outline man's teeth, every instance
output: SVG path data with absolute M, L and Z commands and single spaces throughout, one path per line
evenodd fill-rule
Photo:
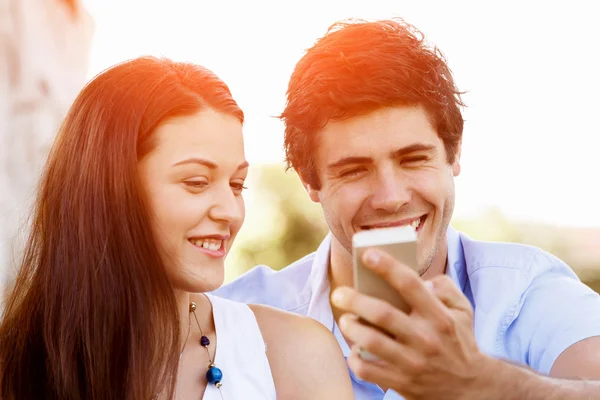
M 423 219 L 423 217 L 422 217 L 415 220 L 408 224 L 401 226 L 409 226 L 416 230 L 420 225 Z M 373 227 L 375 226 L 366 226 L 362 228 L 367 230 L 375 228 Z M 387 225 L 383 226 L 378 226 L 382 228 L 396 226 L 396 225 Z
M 414 229 L 416 230 L 419 226 L 421 221 L 421 218 L 418 219 L 410 223 L 410 226 Z
M 212 239 L 194 239 L 196 240 L 192 240 L 192 243 L 199 247 L 203 247 L 204 248 L 212 251 L 216 251 L 220 249 L 222 245 L 222 240 Z

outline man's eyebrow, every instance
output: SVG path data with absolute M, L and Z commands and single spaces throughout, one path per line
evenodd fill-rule
M 436 147 L 433 145 L 421 143 L 416 143 L 392 151 L 391 155 L 394 159 L 408 154 L 416 152 L 421 151 L 427 152 L 435 150 Z M 374 160 L 369 157 L 352 156 L 348 156 L 340 159 L 334 162 L 327 165 L 326 169 L 334 169 L 353 164 L 363 164 L 370 163 Z
M 371 157 L 366 157 L 348 156 L 350 157 L 345 157 L 341 159 L 327 165 L 327 169 L 335 169 L 346 165 L 357 164 L 361 164 L 368 163 L 373 161 Z
M 437 148 L 433 145 L 421 143 L 416 143 L 411 145 L 403 147 L 404 148 L 397 149 L 391 152 L 391 157 L 396 158 L 401 157 L 411 153 L 418 152 L 431 152 Z

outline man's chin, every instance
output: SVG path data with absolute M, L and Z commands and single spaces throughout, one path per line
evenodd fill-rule
M 419 265 L 418 274 L 422 277 L 430 270 L 431 264 L 427 265 Z

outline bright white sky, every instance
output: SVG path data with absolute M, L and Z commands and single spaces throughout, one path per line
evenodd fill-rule
M 469 216 L 492 204 L 510 216 L 576 226 L 600 226 L 600 121 L 600 25 L 597 21 L 599 2 L 586 0 L 556 1 L 487 1 L 341 0 L 264 1 L 178 0 L 83 0 L 96 25 L 91 55 L 89 77 L 118 62 L 144 54 L 164 55 L 177 60 L 192 61 L 210 68 L 228 84 L 247 117 L 245 128 L 247 157 L 252 164 L 279 162 L 283 160 L 281 123 L 274 118 L 283 108 L 288 79 L 297 60 L 334 21 L 351 17 L 380 18 L 399 16 L 418 27 L 446 56 L 460 89 L 469 92 L 463 97 L 469 107 L 463 112 L 466 120 L 462 160 L 463 172 L 457 181 L 457 216 Z

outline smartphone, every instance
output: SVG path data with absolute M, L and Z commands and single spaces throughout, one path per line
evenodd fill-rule
M 380 299 L 405 312 L 409 312 L 410 308 L 395 289 L 384 279 L 364 265 L 361 259 L 361 255 L 365 249 L 375 247 L 387 252 L 396 259 L 407 266 L 416 270 L 418 268 L 417 261 L 417 236 L 413 227 L 409 226 L 383 228 L 361 231 L 353 235 L 353 266 L 354 286 L 356 290 L 364 294 Z M 361 351 L 361 358 L 368 360 L 376 360 L 375 356 L 365 351 Z M 368 325 L 365 321 L 360 321 Z

